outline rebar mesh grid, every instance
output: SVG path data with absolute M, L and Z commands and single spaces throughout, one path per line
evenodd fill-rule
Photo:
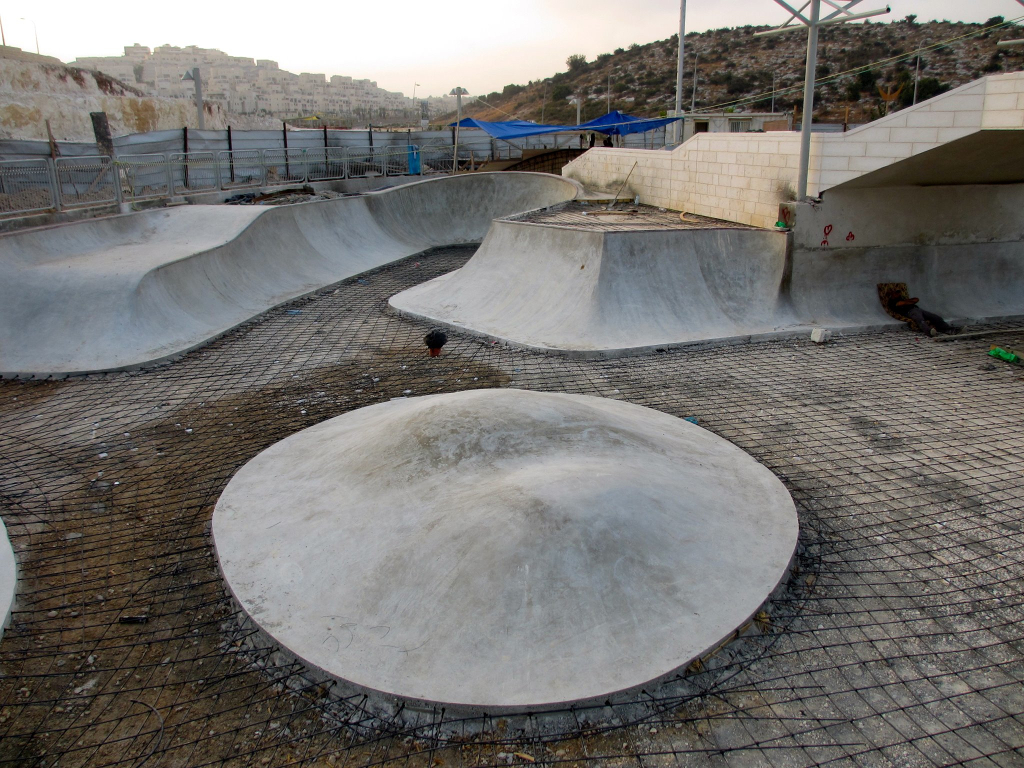
M 282 306 L 174 363 L 155 369 L 50 382 L 0 382 L 0 508 L 20 560 L 19 594 L 13 620 L 0 645 L 0 766 L 381 765 L 839 766 L 1024 765 L 1024 457 L 1024 369 L 988 358 L 989 338 L 937 344 L 904 330 L 841 338 L 825 346 L 790 340 L 592 362 L 540 355 L 452 333 L 441 358 L 428 358 L 421 340 L 427 326 L 389 313 L 388 296 L 462 265 L 473 249 L 451 247 L 421 254 Z M 633 706 L 609 707 L 592 723 L 567 710 L 561 734 L 539 727 L 513 731 L 503 720 L 454 721 L 437 711 L 412 728 L 362 716 L 359 701 L 334 702 L 255 633 L 244 628 L 219 576 L 208 533 L 214 503 L 234 471 L 262 449 L 307 426 L 358 407 L 394 397 L 505 385 L 622 399 L 688 417 L 751 453 L 783 479 L 797 503 L 801 524 L 800 555 L 786 589 L 755 621 L 754 631 L 688 670 L 677 692 L 651 691 L 640 698 L 647 714 L 637 722 Z M 1024 347 L 1024 328 L 1012 328 L 995 343 Z
M 715 229 L 745 229 L 756 230 L 760 228 L 690 213 L 684 213 L 644 204 L 625 204 L 617 207 L 576 200 L 507 217 L 506 220 L 579 229 L 610 231 Z

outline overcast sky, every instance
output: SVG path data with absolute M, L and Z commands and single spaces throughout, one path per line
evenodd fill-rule
M 182 0 L 85 2 L 78 0 L 0 0 L 0 16 L 8 44 L 35 51 L 33 25 L 35 21 L 41 52 L 68 62 L 80 56 L 120 55 L 124 45 L 136 42 L 151 48 L 164 43 L 217 48 L 233 55 L 277 60 L 284 70 L 348 75 L 376 80 L 381 87 L 412 95 L 414 82 L 417 95 L 439 95 L 460 84 L 476 95 L 498 90 L 507 83 L 524 83 L 565 69 L 566 56 L 579 52 L 590 58 L 620 47 L 667 38 L 678 29 L 679 0 L 462 0 L 406 1 L 341 0 L 295 3 L 258 1 L 234 2 Z M 688 0 L 687 31 L 751 24 L 779 24 L 788 16 L 773 0 Z M 943 19 L 981 22 L 997 14 L 1010 18 L 1024 17 L 1024 6 L 1017 0 L 889 0 L 893 13 L 881 18 L 900 19 L 913 12 L 920 20 Z M 873 10 L 885 5 L 885 0 L 864 0 L 856 10 Z

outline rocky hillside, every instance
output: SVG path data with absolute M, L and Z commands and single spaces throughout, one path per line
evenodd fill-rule
M 816 120 L 842 122 L 848 108 L 851 123 L 875 119 L 888 108 L 879 90 L 895 95 L 891 110 L 913 103 L 914 51 L 924 48 L 920 60 L 919 101 L 989 73 L 1024 69 L 1024 47 L 996 49 L 998 40 L 1024 37 L 1024 29 L 996 17 L 983 24 L 940 22 L 918 23 L 914 16 L 889 23 L 840 24 L 820 31 Z M 502 91 L 486 95 L 465 110 L 467 115 L 487 120 L 524 119 L 554 123 L 575 123 L 576 107 L 570 102 L 577 94 L 585 98 L 584 121 L 605 113 L 609 106 L 640 116 L 657 116 L 674 107 L 677 52 L 677 34 L 668 39 L 602 54 L 592 61 L 578 55 L 569 55 L 566 71 L 526 85 L 506 85 Z M 684 83 L 684 109 L 690 110 L 695 54 L 697 59 L 696 106 L 702 108 L 766 111 L 770 108 L 774 77 L 777 110 L 791 109 L 801 101 L 807 35 L 797 32 L 755 39 L 754 33 L 768 28 L 747 26 L 687 34 L 685 49 L 687 62 Z
M 197 126 L 195 103 L 187 100 L 152 98 L 129 86 L 102 73 L 66 66 L 55 60 L 26 54 L 15 49 L 7 49 L 0 54 L 0 138 L 27 139 L 47 139 L 45 120 L 49 121 L 56 140 L 92 141 L 94 136 L 89 112 L 107 112 L 113 135 Z M 216 104 L 206 103 L 205 127 L 209 129 L 223 129 L 230 123 L 235 128 L 280 127 L 279 121 L 270 121 L 270 125 L 249 125 L 246 118 L 228 115 Z

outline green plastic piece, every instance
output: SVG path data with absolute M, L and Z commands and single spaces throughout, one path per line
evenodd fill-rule
M 1020 364 L 1022 362 L 1020 356 L 1012 352 L 1006 350 L 1000 347 L 993 347 L 988 354 L 992 356 L 1007 362 Z

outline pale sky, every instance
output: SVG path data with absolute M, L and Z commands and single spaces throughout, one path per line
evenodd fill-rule
M 181 0 L 88 3 L 81 0 L 0 0 L 0 16 L 8 44 L 35 51 L 32 21 L 36 24 L 41 52 L 68 62 L 80 56 L 120 55 L 125 44 L 139 43 L 152 48 L 163 43 L 218 48 L 232 55 L 277 60 L 282 68 L 294 72 L 319 72 L 373 79 L 382 87 L 411 96 L 417 82 L 416 96 L 439 95 L 460 84 L 476 96 L 563 71 L 568 55 L 581 52 L 590 59 L 615 48 L 667 38 L 678 29 L 679 0 L 516 0 L 507 3 L 490 0 L 386 0 L 342 0 L 294 3 L 265 1 L 233 2 Z M 788 14 L 771 0 L 688 0 L 687 31 L 751 24 L 780 24 Z M 900 19 L 914 12 L 920 20 L 943 19 L 980 22 L 998 14 L 1010 18 L 1024 17 L 1024 4 L 1016 0 L 890 0 L 892 13 L 879 19 Z M 883 8 L 886 0 L 864 0 L 856 11 Z

